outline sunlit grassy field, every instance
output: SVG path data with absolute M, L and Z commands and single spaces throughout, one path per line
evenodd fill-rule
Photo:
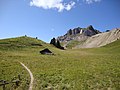
M 31 70 L 33 74 L 35 79 L 34 81 L 33 90 L 120 90 L 120 40 L 100 48 L 84 49 L 76 49 L 60 50 L 56 48 L 41 41 L 37 40 L 33 38 L 24 37 L 21 37 L 17 38 L 1 40 L 0 41 L 0 80 L 3 80 L 10 81 L 19 74 L 21 75 L 21 80 L 22 78 L 20 85 L 16 88 L 15 85 L 11 84 L 6 85 L 7 90 L 27 90 L 28 88 L 29 83 L 30 79 L 28 72 L 20 65 L 18 61 L 22 62 Z M 39 51 L 47 47 L 55 54 L 53 55 L 40 55 Z M 0 90 L 2 90 L 2 86 L 0 86 Z M 38 44 L 34 46 L 33 44 Z

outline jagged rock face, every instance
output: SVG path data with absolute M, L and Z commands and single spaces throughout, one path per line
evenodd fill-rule
M 75 28 L 72 30 L 73 29 L 68 30 L 67 35 L 75 35 L 79 33 L 80 33 L 81 29 L 82 28 L 77 27 L 79 28 Z
M 73 40 L 81 41 L 87 39 L 87 38 L 96 34 L 100 33 L 100 31 L 94 29 L 92 25 L 91 25 L 86 28 L 80 28 L 80 27 L 68 30 L 66 34 L 62 36 L 59 36 L 57 39 L 61 42 L 67 42 Z
M 85 30 L 84 33 L 85 36 L 91 36 L 97 34 L 97 33 L 91 30 Z

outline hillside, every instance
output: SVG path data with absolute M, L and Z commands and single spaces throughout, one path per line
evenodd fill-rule
M 15 83 L 6 84 L 6 90 L 28 90 L 29 85 L 30 81 L 30 77 L 27 71 L 22 67 L 18 61 L 22 62 L 23 63 L 30 69 L 33 74 L 34 79 L 33 90 L 119 90 L 120 88 L 120 58 L 120 41 L 118 40 L 114 42 L 103 47 L 97 48 L 87 48 L 75 49 L 61 50 L 54 47 L 41 41 L 42 40 L 36 40 L 35 38 L 25 37 L 20 37 L 16 38 L 4 39 L 0 40 L 1 43 L 0 48 L 0 81 L 3 80 L 7 80 L 5 81 L 9 82 L 18 78 L 18 74 L 19 76 L 20 74 L 21 80 L 18 87 Z M 45 48 L 47 47 L 55 53 L 54 55 L 43 55 L 39 53 L 40 50 Z M 36 44 L 40 44 L 43 46 L 34 46 L 30 44 L 32 43 Z M 0 90 L 4 90 L 2 86 L 0 86 Z M 22 45 L 23 46 L 18 48 L 18 45 Z M 11 42 L 11 40 L 13 41 L 15 42 Z M 25 41 L 24 43 L 22 42 Z M 1 81 L 0 84 L 2 83 Z
M 7 50 L 12 49 L 16 50 L 14 49 L 20 49 L 30 47 L 43 47 L 47 45 L 50 45 L 38 39 L 30 37 L 24 36 L 20 36 L 22 37 L 12 38 L 4 39 L 0 40 L 0 49 L 6 49 L 4 50 L 9 49 Z
M 65 48 L 71 48 L 76 46 L 77 44 L 82 43 L 90 37 L 97 34 L 102 33 L 98 30 L 94 29 L 95 28 L 91 25 L 87 26 L 89 27 L 83 28 L 80 27 L 68 30 L 66 34 L 62 36 L 59 36 L 57 39 L 62 43 Z
M 91 48 L 100 47 L 106 45 L 119 39 L 120 39 L 120 29 L 118 28 L 105 32 L 103 32 L 101 33 L 100 31 L 96 30 L 91 26 L 86 27 L 88 28 L 81 28 L 81 29 L 79 28 L 81 30 L 81 31 L 76 34 L 72 35 L 68 35 L 70 34 L 68 33 L 63 36 L 58 37 L 57 39 L 60 40 L 63 46 L 69 49 L 82 48 Z M 81 34 L 82 29 L 84 31 L 82 32 Z M 75 29 L 76 31 L 78 28 L 76 29 Z M 74 29 L 72 31 L 73 33 Z
M 24 36 L 20 36 L 22 37 L 19 37 L 3 39 L 0 40 L 0 90 L 3 90 L 3 81 L 6 81 L 6 83 L 10 83 L 5 86 L 5 90 L 28 90 L 29 85 L 30 81 L 30 78 L 28 72 L 21 66 L 19 62 L 22 61 L 35 60 L 34 56 L 35 58 L 37 53 L 39 57 L 39 51 L 44 49 L 46 48 L 50 48 L 50 49 L 54 48 L 53 46 L 46 43 L 38 39 L 30 37 Z M 19 84 L 21 85 L 16 85 L 15 82 L 16 81 L 18 80 L 18 76 L 20 75 L 20 79 L 22 80 Z M 13 82 L 15 83 L 12 83 Z
M 120 29 L 114 29 L 108 32 L 97 34 L 88 38 L 84 43 L 80 44 L 79 44 L 74 48 L 87 48 L 100 47 L 108 44 L 115 41 L 120 39 Z

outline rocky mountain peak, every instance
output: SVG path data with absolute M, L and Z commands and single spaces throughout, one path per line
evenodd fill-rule
M 57 39 L 61 42 L 67 42 L 73 40 L 82 41 L 80 40 L 85 40 L 86 38 L 94 35 L 100 33 L 100 31 L 95 29 L 94 29 L 92 25 L 90 25 L 86 28 L 84 28 L 78 27 L 73 29 L 69 29 L 65 35 L 61 36 L 60 35 Z
M 94 30 L 93 26 L 91 25 L 90 25 L 86 28 L 89 30 Z
M 67 31 L 67 35 L 75 35 L 79 33 L 80 33 L 81 29 L 79 26 L 78 28 L 70 29 Z

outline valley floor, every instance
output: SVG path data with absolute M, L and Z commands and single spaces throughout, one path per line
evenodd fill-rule
M 30 81 L 30 77 L 28 72 L 26 71 L 24 67 L 22 67 L 18 61 L 22 62 L 23 63 L 30 69 L 33 74 L 34 78 L 33 90 L 120 90 L 120 47 L 119 45 L 112 47 L 108 45 L 109 46 L 98 48 L 88 49 L 84 49 L 64 50 L 60 50 L 53 47 L 48 47 L 56 54 L 54 55 L 42 55 L 38 52 L 44 48 L 35 47 L 31 47 L 27 48 L 19 49 L 4 50 L 0 49 L 0 80 L 7 80 L 5 81 L 10 82 L 14 79 L 15 81 L 18 77 L 18 75 L 20 75 L 21 81 L 17 87 L 15 83 L 6 84 L 6 90 L 28 90 Z M 4 89 L 2 88 L 4 87 L 0 86 L 0 90 Z

